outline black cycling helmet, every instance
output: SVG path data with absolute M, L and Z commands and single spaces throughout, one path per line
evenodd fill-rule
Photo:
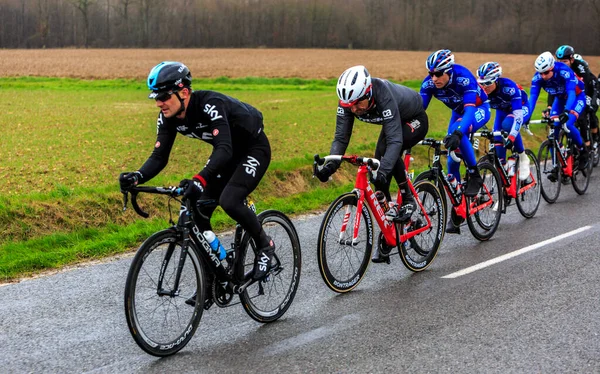
M 557 59 L 568 59 L 572 58 L 575 52 L 574 51 L 573 47 L 572 47 L 568 45 L 562 45 L 557 49 L 555 54 Z
M 148 88 L 153 91 L 149 96 L 149 98 L 155 98 L 159 92 L 176 92 L 185 87 L 190 87 L 192 82 L 191 72 L 183 63 L 170 61 L 164 61 L 155 66 L 148 75 L 147 82 Z

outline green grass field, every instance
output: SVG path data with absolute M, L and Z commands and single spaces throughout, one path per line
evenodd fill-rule
M 155 142 L 157 109 L 147 95 L 144 81 L 110 80 L 91 81 L 51 78 L 0 78 L 0 147 L 0 282 L 47 269 L 130 250 L 154 231 L 168 226 L 165 199 L 149 199 L 144 202 L 152 214 L 153 219 L 143 220 L 129 210 L 123 213 L 117 179 L 119 173 L 137 169 L 149 155 Z M 334 134 L 336 109 L 335 80 L 272 79 L 256 78 L 235 79 L 220 78 L 194 80 L 194 88 L 221 91 L 253 105 L 263 112 L 265 120 L 265 130 L 271 141 L 273 159 L 267 176 L 253 195 L 259 209 L 275 208 L 292 215 L 324 208 L 335 196 L 349 188 L 353 179 L 353 169 L 345 168 L 334 181 L 324 185 L 312 178 L 312 156 L 316 153 L 327 154 Z M 149 185 L 173 185 L 201 170 L 212 148 L 204 142 L 178 137 L 168 165 Z M 373 155 L 380 127 L 356 121 L 348 154 Z M 434 99 L 428 111 L 430 119 L 430 136 L 441 139 L 445 134 L 450 111 Z M 216 230 L 231 228 L 232 221 L 218 211 L 213 220 Z M 426 149 L 413 149 L 417 173 L 427 162 Z M 533 138 L 524 136 L 527 145 L 535 151 L 544 134 L 540 127 Z M 404 82 L 416 90 L 421 82 Z

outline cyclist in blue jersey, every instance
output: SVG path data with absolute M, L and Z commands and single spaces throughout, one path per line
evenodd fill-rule
M 479 173 L 474 151 L 469 139 L 469 134 L 484 126 L 490 120 L 490 108 L 486 94 L 477 83 L 476 79 L 468 69 L 460 65 L 454 63 L 454 56 L 450 50 L 444 49 L 432 53 L 426 60 L 426 66 L 428 70 L 429 76 L 425 78 L 421 86 L 420 93 L 423 100 L 424 109 L 427 109 L 432 97 L 436 97 L 452 110 L 452 113 L 444 143 L 445 147 L 452 152 L 459 149 L 467 166 L 467 186 L 464 192 L 465 196 L 476 196 L 483 185 L 483 181 Z M 460 181 L 460 164 L 448 156 L 448 172 L 453 175 Z M 450 219 L 445 232 L 452 233 L 459 233 L 459 230 Z
M 502 68 L 498 62 L 486 62 L 479 67 L 477 71 L 477 80 L 488 96 L 491 108 L 496 110 L 496 115 L 493 130 L 498 131 L 503 130 L 509 133 L 508 137 L 505 142 L 501 136 L 494 137 L 496 153 L 503 165 L 506 161 L 506 150 L 512 150 L 519 154 L 519 180 L 526 180 L 530 173 L 529 158 L 525 155 L 523 142 L 520 133 L 520 129 L 523 122 L 523 118 L 528 116 L 529 111 L 527 105 L 527 94 L 520 85 L 509 79 L 502 77 Z
M 555 96 L 550 113 L 550 118 L 559 118 L 559 124 L 555 128 L 555 136 L 559 135 L 561 125 L 565 124 L 568 130 L 567 136 L 571 138 L 580 150 L 579 165 L 579 169 L 585 169 L 588 161 L 588 153 L 586 148 L 583 143 L 580 132 L 575 125 L 577 119 L 585 108 L 586 97 L 584 83 L 577 78 L 573 71 L 568 66 L 563 63 L 555 61 L 551 52 L 546 51 L 538 56 L 533 64 L 537 72 L 533 75 L 528 106 L 530 111 L 525 121 L 529 120 L 535 108 L 538 97 L 542 88 L 550 95 Z M 547 177 L 552 180 L 557 180 L 558 176 L 558 170 L 554 170 Z
M 598 107 L 598 85 L 596 76 L 591 71 L 587 62 L 583 61 L 580 55 L 575 55 L 573 47 L 566 45 L 562 45 L 556 50 L 555 54 L 557 61 L 564 63 L 572 69 L 579 79 L 583 81 L 585 85 L 586 97 L 586 110 L 589 116 L 581 116 L 576 123 L 579 129 L 585 144 L 588 148 L 592 145 L 590 141 L 594 141 L 593 147 L 597 147 L 598 137 L 598 121 L 596 114 Z M 588 139 L 587 132 L 588 126 L 591 130 L 592 139 Z M 549 96 L 549 107 L 552 104 Z

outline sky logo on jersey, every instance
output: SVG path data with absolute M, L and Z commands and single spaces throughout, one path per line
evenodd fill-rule
M 392 117 L 392 113 L 391 109 L 387 109 L 382 112 L 382 114 L 384 118 L 388 118 Z
M 187 130 L 188 128 L 187 126 L 183 125 L 179 126 L 175 129 L 179 132 L 183 132 Z
M 247 163 L 246 163 L 242 165 L 246 167 L 245 169 L 246 173 L 255 177 L 257 167 L 261 165 L 260 164 L 258 160 L 251 156 L 248 156 L 248 158 Z
M 206 104 L 205 107 L 204 112 L 208 114 L 208 115 L 211 119 L 211 121 L 215 121 L 215 120 L 223 118 L 219 113 L 214 105 Z

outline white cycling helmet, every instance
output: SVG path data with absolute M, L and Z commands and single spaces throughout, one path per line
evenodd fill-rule
M 547 51 L 539 55 L 536 59 L 534 63 L 535 70 L 540 73 L 546 72 L 554 68 L 555 61 L 554 57 L 551 52 Z
M 341 107 L 351 107 L 357 102 L 366 98 L 370 98 L 372 84 L 371 81 L 371 77 L 367 69 L 363 65 L 358 65 L 350 68 L 343 72 L 339 78 L 337 84 L 337 94 L 339 98 Z

